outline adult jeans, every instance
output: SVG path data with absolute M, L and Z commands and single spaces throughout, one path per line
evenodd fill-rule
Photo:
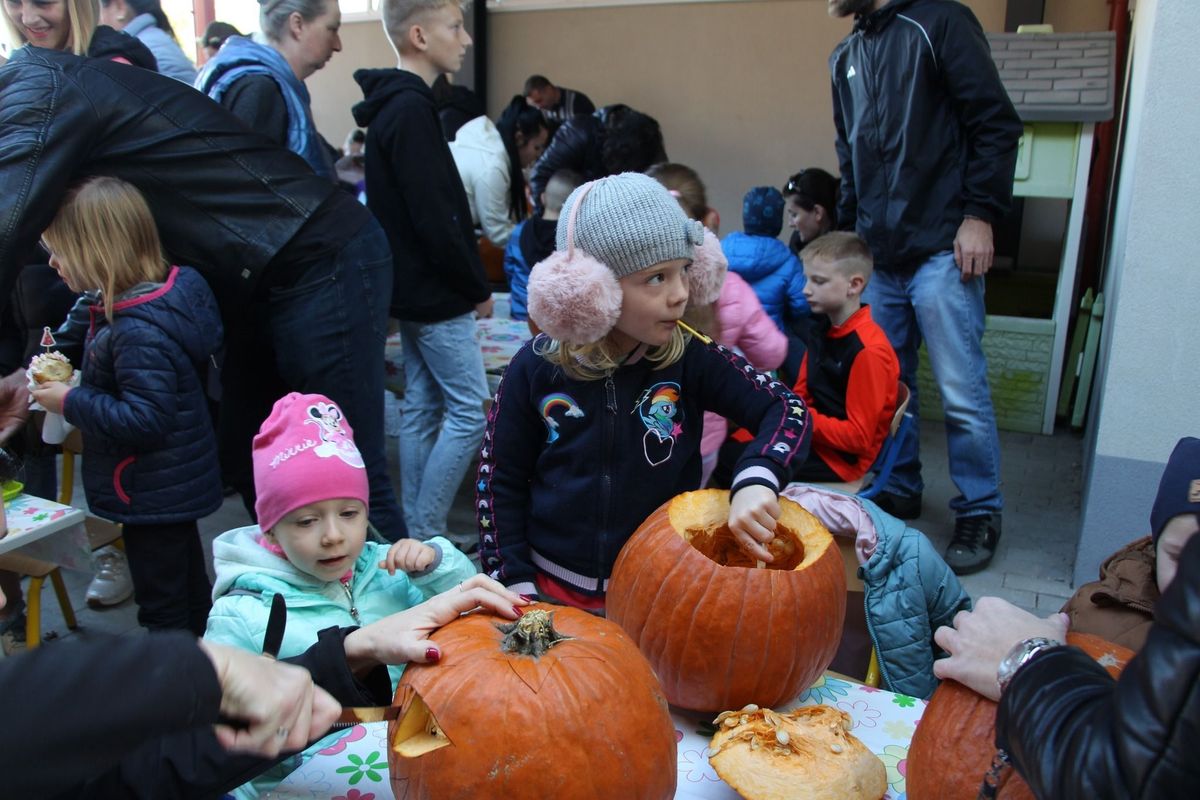
M 951 251 L 935 254 L 910 275 L 876 271 L 863 294 L 863 301 L 870 304 L 872 319 L 883 328 L 896 351 L 900 364 L 901 378 L 912 391 L 909 409 L 917 419 L 919 411 L 916 377 L 919 345 L 924 341 L 944 409 L 950 475 L 960 493 L 949 504 L 958 516 L 970 516 L 1001 511 L 999 443 L 982 342 L 985 321 L 984 280 L 978 277 L 964 283 Z M 915 427 L 900 454 L 886 490 L 901 495 L 916 495 L 923 490 L 918 453 L 919 433 Z
M 339 252 L 313 265 L 292 286 L 272 287 L 255 300 L 246 318 L 231 321 L 222 373 L 222 408 L 220 421 L 223 468 L 227 477 L 242 494 L 249 508 L 253 507 L 253 481 L 250 460 L 252 439 L 274 402 L 288 391 L 326 395 L 341 407 L 364 461 L 370 485 L 370 520 L 385 538 L 394 541 L 408 535 L 388 473 L 383 418 L 384 367 L 383 356 L 394 266 L 385 234 L 373 217 Z
M 483 436 L 486 421 L 482 403 L 487 399 L 487 385 L 473 312 L 441 322 L 427 323 L 402 321 L 400 325 L 404 357 L 405 393 L 400 406 L 401 430 L 399 445 L 402 507 L 412 536 L 421 540 L 445 533 L 449 508 Z

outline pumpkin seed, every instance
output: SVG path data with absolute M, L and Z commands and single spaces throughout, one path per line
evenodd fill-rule
M 790 737 L 787 731 L 783 730 L 776 730 L 775 735 L 776 741 L 781 745 L 786 745 L 789 743 Z
M 725 719 L 723 723 L 726 727 L 732 728 L 739 724 L 737 719 L 733 717 L 728 717 L 730 718 Z
M 755 712 L 761 709 L 755 704 L 751 703 L 744 706 L 741 710 L 743 712 Z
M 838 744 L 831 744 L 831 751 L 834 753 L 839 753 L 843 752 L 843 747 Z

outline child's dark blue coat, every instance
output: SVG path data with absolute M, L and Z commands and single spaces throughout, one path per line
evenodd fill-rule
M 221 344 L 222 328 L 214 296 L 200 274 L 188 267 L 174 267 L 163 284 L 115 303 L 113 324 L 106 319 L 102 305 L 91 306 L 91 325 L 84 355 L 81 384 L 66 394 L 64 417 L 82 430 L 85 444 L 82 473 L 89 506 L 94 513 L 121 523 L 152 524 L 195 520 L 215 510 L 223 501 L 216 443 L 200 375 L 204 363 Z

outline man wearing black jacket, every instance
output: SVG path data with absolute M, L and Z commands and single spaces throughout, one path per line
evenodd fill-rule
M 917 349 L 924 340 L 945 411 L 950 474 L 960 493 L 950 503 L 957 516 L 954 536 L 945 560 L 960 575 L 985 568 L 1000 538 L 1002 501 L 999 483 L 999 445 L 981 341 L 984 327 L 984 277 L 993 260 L 992 225 L 1009 210 L 1021 123 L 1000 81 L 979 22 L 964 4 L 943 0 L 828 0 L 832 16 L 856 15 L 854 29 L 830 56 L 838 155 L 842 179 L 837 219 L 844 225 L 855 228 L 873 250 L 876 274 L 862 298 L 895 347 L 915 409 Z M 890 483 L 876 500 L 882 508 L 904 519 L 920 516 L 922 484 L 915 435 L 896 465 Z
M 1139 799 L 1194 798 L 1200 781 L 1200 764 L 1194 749 L 1200 737 L 1200 535 L 1193 535 L 1181 554 L 1177 574 L 1155 607 L 1155 618 L 1145 644 L 1115 681 L 1099 663 L 1078 648 L 1063 645 L 1067 618 L 1061 613 L 1042 620 L 996 598 L 982 598 L 972 612 L 959 613 L 952 627 L 938 628 L 934 640 L 952 656 L 934 664 L 937 677 L 956 680 L 999 703 L 996 722 L 996 743 L 1039 798 Z

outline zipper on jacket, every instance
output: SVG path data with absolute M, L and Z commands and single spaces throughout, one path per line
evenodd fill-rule
M 597 538 L 596 565 L 595 573 L 597 582 L 596 591 L 603 589 L 603 575 L 610 517 L 612 494 L 611 458 L 618 410 L 615 385 L 611 372 L 605 379 L 606 414 L 604 419 L 605 437 L 602 465 L 602 511 L 600 531 Z
M 362 623 L 356 606 L 352 589 L 350 585 L 351 581 L 341 582 L 342 588 L 347 597 L 349 604 L 349 613 L 357 624 L 361 625 Z
M 896 691 L 888 675 L 877 637 L 871 619 L 869 606 L 870 588 L 864 581 L 864 615 L 868 631 L 876 657 L 877 665 L 879 669 L 882 687 L 890 691 Z
M 880 105 L 878 95 L 878 87 L 873 87 L 868 77 L 873 71 L 863 66 L 862 71 L 862 76 L 866 93 L 870 99 L 869 106 L 875 126 L 875 142 L 877 153 L 877 162 L 886 184 L 889 177 L 885 168 L 886 163 L 883 142 Z M 877 58 L 881 43 L 882 36 L 868 37 L 864 35 L 862 39 L 864 51 L 870 49 L 870 64 L 874 67 L 877 63 Z M 889 219 L 890 192 L 885 184 L 883 192 L 884 213 L 881 218 L 885 220 Z

